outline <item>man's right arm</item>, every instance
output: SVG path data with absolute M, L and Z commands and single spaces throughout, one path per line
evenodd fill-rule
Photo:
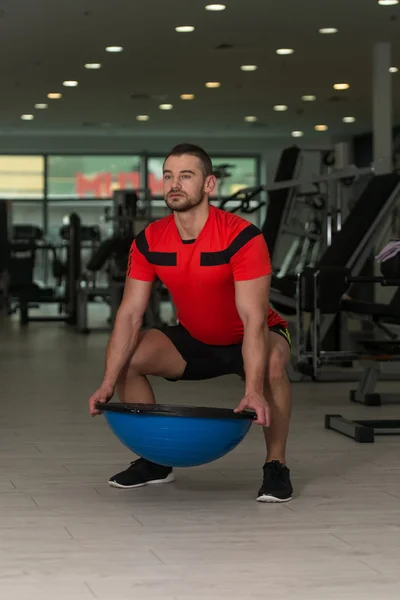
M 114 388 L 121 371 L 130 359 L 136 348 L 138 341 L 139 335 L 143 322 L 143 318 L 150 298 L 153 282 L 137 280 L 127 277 L 122 302 L 117 312 L 114 327 L 108 343 L 106 355 L 106 362 L 103 380 L 103 385 L 111 386 Z
M 130 359 L 136 349 L 145 311 L 147 307 L 152 288 L 152 281 L 143 281 L 127 277 L 122 301 L 117 313 L 113 330 L 108 343 L 106 355 L 106 364 L 102 383 L 99 389 L 89 398 L 89 408 L 91 416 L 100 415 L 101 411 L 96 408 L 96 404 L 108 402 L 113 396 L 116 383 L 121 371 Z

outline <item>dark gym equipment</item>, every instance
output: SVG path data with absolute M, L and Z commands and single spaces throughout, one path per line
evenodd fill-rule
M 150 221 L 151 205 L 149 191 L 140 189 L 127 191 L 119 190 L 114 193 L 113 215 L 106 218 L 113 222 L 113 235 L 100 243 L 83 270 L 78 285 L 76 332 L 88 334 L 94 329 L 89 326 L 89 303 L 99 299 L 110 305 L 110 317 L 107 326 L 102 328 L 97 328 L 98 331 L 109 330 L 109 325 L 113 325 L 118 308 L 121 302 L 125 283 L 129 252 L 133 241 L 136 235 L 147 226 Z M 160 314 L 160 303 L 168 294 L 160 281 L 156 280 L 144 319 L 144 325 L 149 327 L 162 326 Z M 101 271 L 105 272 L 107 277 L 106 285 L 100 286 L 96 284 L 95 277 Z
M 67 258 L 65 268 L 61 274 L 56 270 L 60 268 L 55 246 L 42 241 L 43 234 L 39 227 L 27 226 L 14 226 L 15 237 L 10 244 L 10 295 L 16 302 L 15 310 L 20 312 L 20 324 L 24 326 L 33 321 L 48 322 L 65 322 L 70 325 L 75 325 L 77 316 L 77 299 L 76 288 L 81 272 L 81 221 L 77 214 L 73 213 L 69 218 L 69 225 L 68 242 L 66 246 Z M 34 282 L 34 270 L 38 251 L 49 251 L 52 255 L 55 274 L 61 277 L 65 276 L 65 288 L 61 293 L 53 287 L 43 287 Z M 59 304 L 59 315 L 31 315 L 30 310 L 41 306 L 43 304 Z
M 4 200 L 0 200 L 0 315 L 3 313 L 7 313 L 9 309 L 9 274 L 10 252 L 10 242 L 9 238 L 10 236 L 10 205 Z
M 338 232 L 333 237 L 332 242 L 321 257 L 316 266 L 324 267 L 337 266 L 349 267 L 354 275 L 359 275 L 369 257 L 377 237 L 381 233 L 381 229 L 386 223 L 400 195 L 400 176 L 392 174 L 373 177 L 355 204 L 353 209 Z M 279 306 L 281 311 L 287 314 L 295 314 L 296 308 L 296 297 L 297 283 L 296 278 L 290 277 L 280 279 L 273 276 L 270 296 L 272 304 Z
M 325 428 L 335 431 L 353 439 L 359 443 L 374 443 L 375 439 L 375 435 L 400 435 L 400 420 L 391 419 L 385 420 L 364 419 L 356 420 L 351 420 L 347 419 L 341 415 L 325 415 Z
M 256 416 L 251 410 L 236 414 L 232 410 L 217 408 L 181 406 L 107 403 L 95 405 L 98 410 L 104 411 L 105 417 L 111 429 L 118 439 L 133 452 L 139 456 L 155 463 L 171 467 L 191 467 L 215 461 L 234 449 L 246 436 Z
M 382 286 L 394 286 L 400 288 L 400 271 L 386 264 L 383 270 L 390 277 L 380 276 L 353 276 L 349 269 L 339 267 L 307 269 L 299 276 L 298 293 L 299 327 L 299 357 L 300 369 L 305 368 L 311 376 L 315 377 L 322 365 L 334 364 L 344 358 L 365 362 L 366 368 L 358 390 L 351 390 L 350 399 L 354 402 L 362 403 L 369 406 L 379 406 L 384 400 L 399 403 L 399 396 L 373 393 L 378 378 L 379 368 L 371 366 L 387 362 L 400 362 L 400 339 L 393 335 L 391 340 L 370 339 L 358 340 L 361 347 L 358 352 L 352 351 L 331 352 L 321 350 L 319 330 L 321 315 L 334 313 L 341 310 L 341 297 L 351 284 L 378 284 Z M 349 420 L 339 415 L 326 415 L 325 427 L 346 435 L 361 443 L 374 442 L 374 435 L 400 435 L 400 420 L 396 419 Z M 309 313 L 312 321 L 312 352 L 304 352 L 304 330 L 302 324 L 303 312 Z M 391 322 L 400 325 L 400 311 L 396 316 L 392 314 Z M 357 302 L 352 302 L 352 313 L 356 313 L 355 306 Z M 361 317 L 365 316 L 365 310 L 360 313 Z M 386 318 L 387 313 L 382 315 L 382 320 Z

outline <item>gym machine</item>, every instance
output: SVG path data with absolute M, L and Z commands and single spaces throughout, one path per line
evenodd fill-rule
M 89 304 L 98 300 L 105 302 L 110 307 L 110 314 L 106 326 L 102 328 L 97 328 L 98 331 L 107 330 L 113 325 L 117 311 L 121 301 L 124 289 L 129 252 L 135 236 L 151 222 L 151 198 L 149 190 L 138 189 L 127 191 L 118 190 L 113 195 L 113 214 L 105 218 L 113 223 L 113 235 L 102 242 L 98 247 L 84 269 L 77 286 L 77 319 L 75 328 L 78 333 L 88 333 L 94 329 L 89 326 Z M 167 291 L 160 281 L 156 280 L 145 316 L 145 326 L 158 326 L 162 324 L 160 313 L 161 302 L 169 297 Z M 107 279 L 106 285 L 102 286 L 96 285 L 95 278 L 100 271 L 105 272 Z
M 9 272 L 10 250 L 11 217 L 11 204 L 4 200 L 0 200 L 0 315 L 9 313 Z
M 46 242 L 42 239 L 43 233 L 39 228 L 32 226 L 13 226 L 14 236 L 10 243 L 9 276 L 10 280 L 9 291 L 11 302 L 15 302 L 14 311 L 19 312 L 21 325 L 25 326 L 30 322 L 64 322 L 70 325 L 74 325 L 76 321 L 77 308 L 76 303 L 76 284 L 80 277 L 81 265 L 81 222 L 78 214 L 72 213 L 69 217 L 69 227 L 68 242 L 66 246 L 66 265 L 62 275 L 65 279 L 64 289 L 42 286 L 35 282 L 34 277 L 37 252 L 48 252 L 52 253 L 55 275 L 62 276 L 59 272 L 60 267 L 55 246 Z M 59 315 L 31 315 L 31 309 L 39 307 L 44 304 L 57 304 L 59 308 Z
M 389 330 L 390 339 L 367 338 L 359 341 L 360 347 L 359 351 L 326 352 L 321 350 L 318 337 L 321 314 L 328 314 L 340 309 L 341 297 L 351 284 L 371 284 L 396 287 L 397 306 L 394 310 L 391 306 L 376 304 L 373 312 L 376 319 L 380 317 L 383 323 L 388 322 L 393 326 L 400 326 L 399 296 L 400 286 L 400 258 L 396 257 L 381 264 L 381 276 L 353 276 L 348 268 L 333 268 L 306 269 L 299 278 L 299 328 L 300 345 L 298 359 L 305 365 L 304 361 L 311 361 L 312 372 L 316 373 L 318 368 L 322 365 L 334 364 L 346 354 L 349 359 L 360 361 L 364 366 L 364 371 L 357 390 L 350 390 L 350 400 L 354 403 L 359 403 L 369 406 L 379 406 L 384 403 L 400 403 L 400 394 L 374 394 L 374 389 L 377 383 L 381 364 L 400 362 L 400 337 Z M 400 435 L 400 419 L 360 419 L 350 420 L 339 414 L 327 414 L 325 418 L 325 428 L 336 431 L 361 443 L 373 443 L 376 435 Z M 302 324 L 302 311 L 310 312 L 313 325 L 313 349 L 310 354 L 302 350 L 304 335 Z M 364 316 L 366 307 L 364 303 L 360 302 L 360 316 Z M 336 292 L 332 293 L 332 281 Z

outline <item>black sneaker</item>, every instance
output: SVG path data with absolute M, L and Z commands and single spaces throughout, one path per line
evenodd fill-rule
M 175 478 L 171 467 L 167 467 L 153 463 L 142 458 L 139 459 L 131 463 L 129 468 L 117 474 L 110 478 L 109 484 L 114 487 L 126 489 L 141 487 L 147 485 L 167 483 L 173 482 Z
M 290 479 L 290 472 L 288 468 L 278 461 L 273 461 L 271 462 L 265 463 L 263 468 L 264 474 L 263 483 L 261 488 L 258 493 L 257 501 L 266 503 L 285 502 L 292 500 L 293 488 Z

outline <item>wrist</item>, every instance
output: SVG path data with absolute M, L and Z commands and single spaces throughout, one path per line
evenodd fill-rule
M 104 379 L 100 387 L 103 388 L 111 388 L 114 390 L 116 384 L 117 383 L 112 380 L 108 379 Z
M 247 396 L 253 394 L 264 395 L 264 391 L 263 386 L 257 386 L 251 385 L 253 386 L 246 386 L 245 391 L 245 395 Z

